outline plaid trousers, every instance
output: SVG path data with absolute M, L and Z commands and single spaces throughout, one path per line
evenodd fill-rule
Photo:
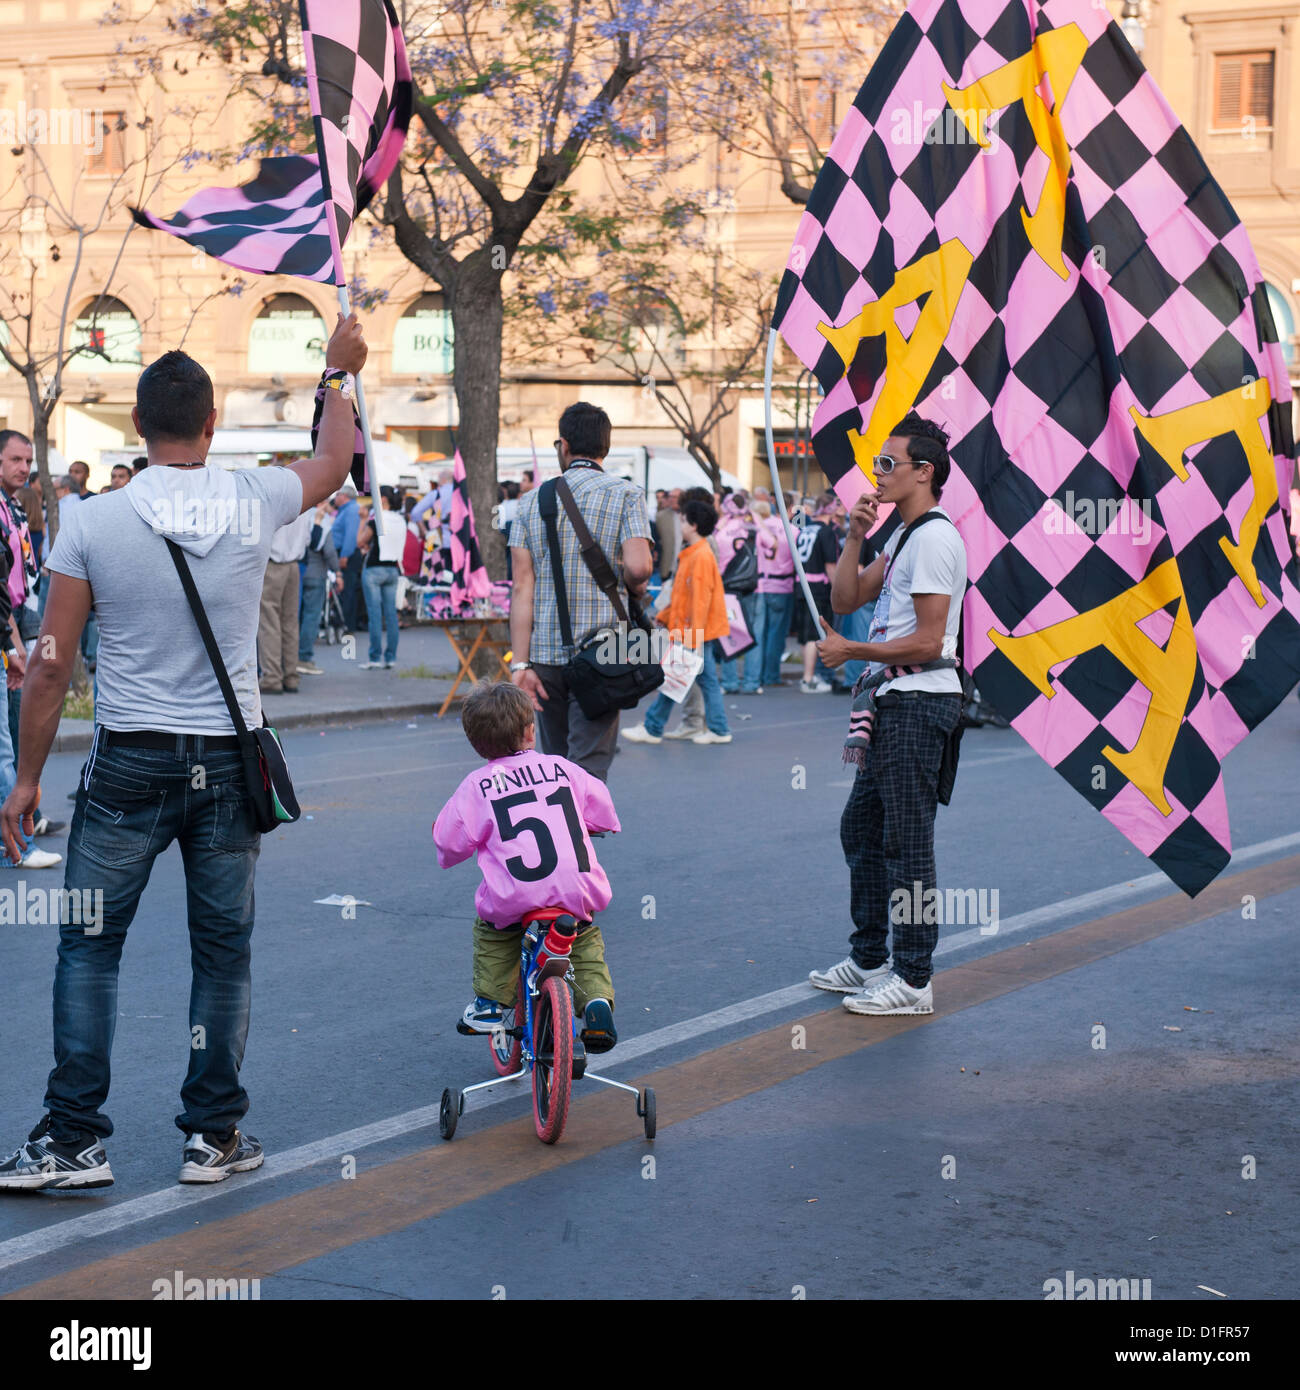
M 855 779 L 841 818 L 841 844 L 850 872 L 851 915 L 855 928 L 849 939 L 852 958 L 861 969 L 875 969 L 886 961 L 889 925 L 894 925 L 893 968 L 912 988 L 923 988 L 932 975 L 932 954 L 938 939 L 938 922 L 913 921 L 916 894 L 935 888 L 934 823 L 937 805 L 937 780 L 946 739 L 959 722 L 962 697 L 954 694 L 907 698 L 879 710 L 864 761 Z M 891 919 L 890 900 L 899 888 L 907 895 L 895 921 Z

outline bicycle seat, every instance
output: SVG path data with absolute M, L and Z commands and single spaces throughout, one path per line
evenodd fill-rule
M 561 919 L 566 919 L 567 925 L 576 931 L 577 921 L 566 909 L 558 907 L 549 907 L 529 911 L 522 915 L 522 924 L 525 929 L 534 923 L 540 922 L 548 925 Z

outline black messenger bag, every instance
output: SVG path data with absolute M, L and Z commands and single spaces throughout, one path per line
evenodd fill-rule
M 546 481 L 539 490 L 539 512 L 546 526 L 562 641 L 567 651 L 575 648 L 559 543 L 557 494 L 578 537 L 582 556 L 596 584 L 610 602 L 625 633 L 636 627 L 649 634 L 653 628 L 636 602 L 629 596 L 630 617 L 619 596 L 617 579 L 607 557 L 593 537 L 563 477 Z M 612 712 L 635 707 L 643 697 L 658 688 L 664 682 L 664 672 L 658 661 L 620 662 L 601 659 L 607 644 L 599 632 L 580 647 L 564 668 L 565 680 L 588 720 L 600 719 Z

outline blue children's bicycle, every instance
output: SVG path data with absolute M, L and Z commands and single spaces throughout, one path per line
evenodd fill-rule
M 517 1003 L 490 1032 L 489 1042 L 497 1078 L 459 1090 L 447 1088 L 441 1098 L 439 1126 L 443 1139 L 452 1140 L 468 1094 L 532 1074 L 534 1122 L 538 1136 L 544 1143 L 556 1143 L 561 1136 L 568 1116 L 573 1081 L 584 1077 L 628 1092 L 636 1098 L 636 1113 L 643 1121 L 646 1139 L 656 1137 L 655 1093 L 648 1087 L 644 1092 L 587 1070 L 584 1049 L 575 1058 L 575 1042 L 580 1032 L 567 975 L 570 968 L 570 949 L 578 928 L 575 919 L 561 908 L 546 908 L 525 914 Z M 474 1036 L 480 1032 L 459 1020 L 457 1031 Z

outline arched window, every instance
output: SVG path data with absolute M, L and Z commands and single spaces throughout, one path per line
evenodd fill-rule
M 1268 301 L 1278 335 L 1283 356 L 1289 369 L 1296 366 L 1296 348 L 1294 340 L 1296 332 L 1296 322 L 1289 297 L 1279 288 L 1270 282 L 1265 282 L 1265 288 Z
M 324 322 L 310 302 L 297 294 L 277 294 L 265 301 L 250 330 L 248 349 L 248 372 L 270 375 L 316 375 L 323 369 L 328 335 Z
M 449 375 L 453 369 L 453 333 L 450 313 L 441 294 L 427 291 L 419 296 L 406 310 L 397 323 L 394 333 L 392 368 L 395 373 Z
M 70 371 L 83 371 L 95 375 L 116 374 L 138 374 L 142 365 L 141 342 L 141 329 L 133 313 L 123 302 L 111 296 L 101 296 L 87 302 L 74 322 L 70 344 L 76 351 L 69 361 Z

